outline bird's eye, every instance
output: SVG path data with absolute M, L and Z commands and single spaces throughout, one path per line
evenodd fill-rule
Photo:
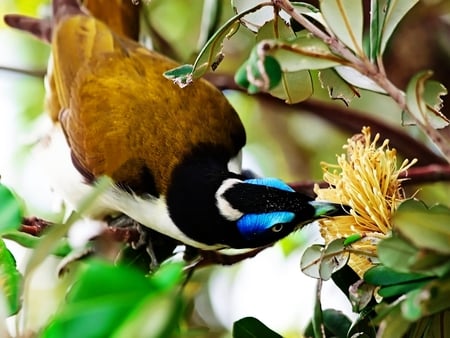
M 275 224 L 271 229 L 272 231 L 276 233 L 281 231 L 283 228 L 283 224 Z

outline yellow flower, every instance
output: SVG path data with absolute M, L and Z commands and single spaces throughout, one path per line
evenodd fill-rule
M 372 266 L 372 259 L 376 257 L 376 246 L 379 241 L 389 235 L 391 228 L 391 217 L 400 203 L 404 200 L 404 196 L 399 175 L 416 163 L 416 159 L 410 161 L 406 160 L 397 168 L 396 150 L 388 148 L 389 140 L 384 141 L 380 146 L 376 146 L 380 137 L 378 133 L 371 141 L 370 127 L 363 127 L 362 132 L 349 139 L 347 144 L 343 147 L 348 152 L 337 157 L 337 165 L 322 163 L 322 168 L 324 172 L 324 180 L 331 185 L 327 188 L 321 188 L 316 185 L 314 189 L 318 200 L 325 200 L 350 206 L 352 210 L 349 215 L 319 220 L 321 234 L 327 244 L 335 239 L 357 234 L 361 235 L 361 239 L 351 245 L 351 252 L 349 264 L 361 278 L 365 271 Z

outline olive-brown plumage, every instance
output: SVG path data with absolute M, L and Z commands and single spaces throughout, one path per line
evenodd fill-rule
M 111 0 L 108 10 L 124 11 L 123 15 L 107 15 L 100 10 L 105 0 L 88 0 L 93 13 L 101 16 L 106 22 L 100 21 L 81 8 L 76 0 L 53 0 L 53 21 L 47 21 L 12 15 L 5 17 L 5 21 L 11 26 L 27 31 L 51 43 L 52 54 L 47 75 L 47 109 L 56 126 L 43 146 L 42 156 L 56 191 L 75 208 L 91 190 L 98 177 L 106 175 L 112 178 L 114 184 L 84 212 L 91 217 L 125 214 L 143 225 L 191 246 L 209 250 L 229 247 L 248 248 L 265 246 L 287 235 L 300 225 L 319 217 L 344 213 L 340 206 L 323 202 L 314 202 L 311 198 L 295 192 L 282 181 L 275 179 L 254 179 L 242 174 L 236 158 L 245 143 L 245 131 L 238 116 L 221 92 L 202 78 L 182 89 L 162 76 L 164 72 L 179 65 L 175 62 L 157 53 L 148 50 L 136 42 L 136 29 L 122 26 L 137 13 L 121 0 Z

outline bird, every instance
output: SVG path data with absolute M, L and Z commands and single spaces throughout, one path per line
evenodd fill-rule
M 93 15 L 75 0 L 54 0 L 52 4 L 52 20 L 46 20 L 11 14 L 5 16 L 4 20 L 10 26 L 30 33 L 52 45 L 46 84 L 47 94 L 47 109 L 53 122 L 52 131 L 43 143 L 41 160 L 46 164 L 46 170 L 54 190 L 74 209 L 92 190 L 101 176 L 109 176 L 112 183 L 84 212 L 85 218 L 102 219 L 112 215 L 124 215 L 144 226 L 185 245 L 203 250 L 244 249 L 261 248 L 272 244 L 316 219 L 348 214 L 346 206 L 325 201 L 320 201 L 294 190 L 280 178 L 256 177 L 241 168 L 241 153 L 246 141 L 245 129 L 237 113 L 222 92 L 204 79 L 199 79 L 183 88 L 163 77 L 163 73 L 180 65 L 176 62 L 144 47 L 125 31 L 114 29 Z

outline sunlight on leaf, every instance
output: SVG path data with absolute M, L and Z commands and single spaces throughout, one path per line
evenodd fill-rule
M 272 330 L 263 323 L 257 319 L 253 317 L 246 317 L 236 321 L 233 325 L 233 338 L 255 338 L 259 337 L 276 338 L 281 338 L 282 336 Z

